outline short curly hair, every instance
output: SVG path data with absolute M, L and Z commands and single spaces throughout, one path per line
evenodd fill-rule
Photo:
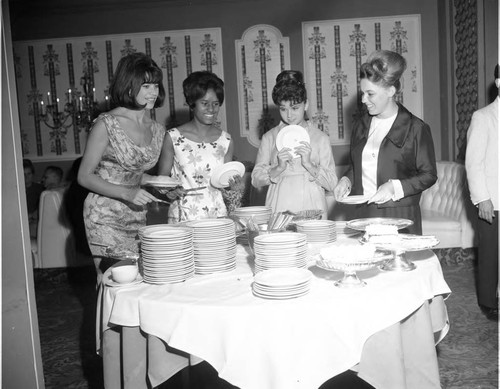
M 196 101 L 202 98 L 210 88 L 214 91 L 221 106 L 224 101 L 224 82 L 214 73 L 207 71 L 195 71 L 188 76 L 183 82 L 183 91 L 186 102 L 190 108 L 194 108 Z
M 155 102 L 154 108 L 162 107 L 165 97 L 165 90 L 163 84 L 163 72 L 151 57 L 143 53 L 133 53 L 121 58 L 118 64 L 112 79 L 109 90 L 112 106 L 119 106 L 134 110 L 144 109 L 145 105 L 139 105 L 135 99 L 144 83 L 158 84 L 159 90 L 158 96 Z

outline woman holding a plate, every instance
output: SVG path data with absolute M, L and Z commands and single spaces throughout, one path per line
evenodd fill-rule
M 271 207 L 273 212 L 288 211 L 296 212 L 319 209 L 323 211 L 322 218 L 327 219 L 327 208 L 325 191 L 333 191 L 337 182 L 337 177 L 335 171 L 335 164 L 328 136 L 304 118 L 308 105 L 306 90 L 301 72 L 290 70 L 281 72 L 277 77 L 275 86 L 272 93 L 273 102 L 278 106 L 282 122 L 265 134 L 262 138 L 252 176 L 252 185 L 257 188 L 269 186 L 266 199 L 266 205 Z
M 186 101 L 191 110 L 192 120 L 178 127 L 170 129 L 165 139 L 159 165 L 159 174 L 170 175 L 180 180 L 184 189 L 200 189 L 192 192 L 189 196 L 183 196 L 172 204 L 169 209 L 168 219 L 169 223 L 173 223 L 210 217 L 227 216 L 227 210 L 220 190 L 209 183 L 214 170 L 232 160 L 233 152 L 233 144 L 230 134 L 220 129 L 217 124 L 217 116 L 224 99 L 224 83 L 216 74 L 206 71 L 197 71 L 190 74 L 183 82 L 183 90 Z
M 101 115 L 94 121 L 78 172 L 78 183 L 90 191 L 84 203 L 84 218 L 87 237 L 97 270 L 99 283 L 103 272 L 111 263 L 107 257 L 118 252 L 128 252 L 137 253 L 139 248 L 137 235 L 139 228 L 146 225 L 147 204 L 158 199 L 141 187 L 150 176 L 143 173 L 154 167 L 159 158 L 165 134 L 164 126 L 150 118 L 149 111 L 162 105 L 166 94 L 162 82 L 162 71 L 150 57 L 142 53 L 134 53 L 124 57 L 119 61 L 109 89 L 112 104 L 115 108 Z
M 366 110 L 353 126 L 350 151 L 350 166 L 344 177 L 341 178 L 334 192 L 337 200 L 342 202 L 349 194 L 365 196 L 365 203 L 356 205 L 356 216 L 360 218 L 379 217 L 401 218 L 411 220 L 415 223 L 407 229 L 409 233 L 422 234 L 421 214 L 419 204 L 421 193 L 436 182 L 437 174 L 434 147 L 430 127 L 400 104 L 397 98 L 402 86 L 401 77 L 406 68 L 406 60 L 396 52 L 382 50 L 372 53 L 361 67 L 360 72 L 362 100 Z

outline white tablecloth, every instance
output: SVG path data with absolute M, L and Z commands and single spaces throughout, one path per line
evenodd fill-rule
M 148 374 L 153 385 L 157 385 L 188 364 L 187 355 L 175 355 L 178 350 L 205 360 L 211 364 L 225 380 L 243 389 L 317 388 L 326 380 L 350 368 L 359 369 L 360 376 L 375 386 L 382 385 L 386 388 L 440 388 L 436 357 L 434 345 L 446 334 L 448 327 L 446 309 L 442 300 L 451 292 L 444 279 L 438 259 L 430 250 L 406 254 L 417 264 L 416 270 L 408 272 L 385 272 L 375 269 L 358 273 L 368 284 L 362 289 L 341 289 L 334 286 L 334 280 L 342 278 L 342 273 L 325 271 L 313 266 L 309 268 L 314 274 L 310 293 L 297 299 L 277 301 L 258 298 L 252 294 L 252 256 L 248 254 L 248 247 L 238 246 L 237 269 L 233 272 L 203 276 L 197 276 L 181 284 L 157 285 L 142 284 L 118 288 L 104 287 L 100 294 L 101 310 L 100 335 L 115 326 L 137 328 L 163 344 L 162 364 L 149 360 L 149 367 L 141 366 L 134 374 L 139 381 L 146 381 L 139 375 Z M 376 356 L 395 352 L 384 348 L 420 348 L 420 354 L 408 371 L 422 365 L 426 371 L 409 375 L 404 372 L 379 371 L 380 367 L 390 370 L 401 366 L 387 366 Z M 401 331 L 410 331 L 407 337 L 412 344 L 387 345 L 384 335 L 389 339 Z M 117 367 L 104 363 L 105 375 L 112 376 Z M 108 342 L 108 351 L 105 343 L 103 353 L 113 353 L 114 342 Z M 390 364 L 398 364 L 398 352 Z M 165 344 L 174 349 L 165 351 Z M 107 388 L 113 386 L 108 379 Z M 370 352 L 363 358 L 366 349 Z

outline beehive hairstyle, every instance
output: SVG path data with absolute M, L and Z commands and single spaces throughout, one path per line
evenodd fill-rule
M 274 103 L 279 106 L 282 101 L 288 101 L 292 104 L 296 104 L 304 102 L 307 100 L 307 95 L 303 77 L 303 75 L 300 71 L 292 70 L 287 70 L 282 72 L 277 76 L 275 85 L 272 92 L 272 98 Z
M 375 84 L 388 88 L 394 86 L 397 94 L 402 88 L 401 77 L 407 66 L 406 59 L 396 52 L 385 50 L 379 50 L 374 52 L 367 58 L 366 62 L 361 65 L 360 72 L 360 79 L 366 79 Z

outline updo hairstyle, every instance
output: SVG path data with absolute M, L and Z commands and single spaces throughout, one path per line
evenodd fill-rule
M 360 79 L 367 79 L 371 82 L 382 86 L 388 88 L 392 86 L 396 89 L 396 93 L 400 93 L 402 86 L 401 81 L 401 77 L 407 66 L 406 59 L 396 52 L 385 50 L 379 50 L 374 52 L 367 58 L 366 62 L 361 65 L 360 72 Z
M 196 101 L 205 96 L 208 90 L 213 89 L 221 106 L 224 100 L 224 82 L 214 73 L 207 71 L 197 71 L 190 74 L 183 82 L 183 91 L 186 102 L 191 109 L 194 108 Z
M 112 106 L 119 106 L 134 110 L 138 110 L 142 109 L 147 105 L 139 105 L 135 99 L 144 83 L 158 84 L 159 90 L 157 98 L 155 102 L 154 108 L 162 106 L 165 98 L 165 90 L 163 84 L 163 72 L 158 66 L 152 58 L 143 53 L 132 53 L 120 59 L 117 66 L 111 82 L 109 90 L 111 102 Z
M 300 71 L 292 70 L 287 70 L 282 72 L 277 76 L 275 85 L 272 92 L 272 98 L 274 103 L 279 106 L 282 101 L 288 101 L 292 104 L 298 104 L 307 101 L 307 95 L 302 73 Z

